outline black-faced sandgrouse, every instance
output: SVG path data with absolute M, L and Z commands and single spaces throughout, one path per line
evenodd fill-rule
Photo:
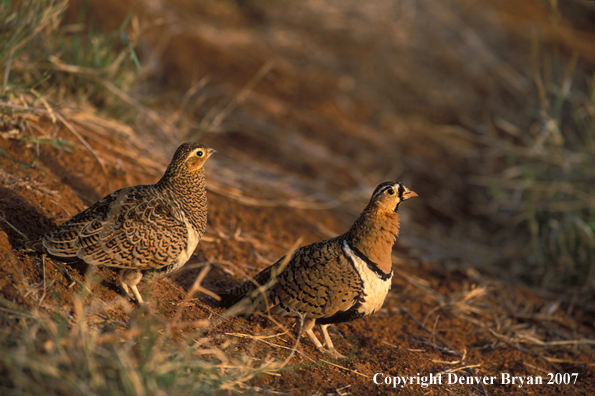
M 330 324 L 349 321 L 367 316 L 380 309 L 391 286 L 392 270 L 391 252 L 399 231 L 399 206 L 403 201 L 418 195 L 402 184 L 390 181 L 378 185 L 365 209 L 347 232 L 334 238 L 317 242 L 297 249 L 290 258 L 283 257 L 274 264 L 260 272 L 251 280 L 246 281 L 220 294 L 223 306 L 229 307 L 238 303 L 238 313 L 250 313 L 256 311 L 301 318 L 304 322 L 302 328 L 320 352 L 326 353 L 335 358 L 344 357 L 335 350 L 327 329 Z M 327 350 L 320 342 L 313 331 L 315 324 L 320 324 Z
M 28 250 L 46 254 L 61 260 L 78 259 L 88 264 L 120 268 L 119 278 L 123 289 L 130 298 L 130 288 L 139 303 L 144 302 L 136 286 L 145 273 L 159 272 L 168 273 L 182 267 L 193 253 L 205 230 L 207 219 L 207 202 L 203 164 L 216 151 L 200 143 L 185 143 L 179 146 L 162 178 L 155 184 L 123 188 L 108 195 L 55 229 L 43 235 L 38 240 L 25 243 Z

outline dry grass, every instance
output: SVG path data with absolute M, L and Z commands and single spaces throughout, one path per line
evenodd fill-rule
M 545 368 L 592 367 L 595 342 L 573 317 L 573 309 L 592 309 L 587 296 L 595 287 L 595 202 L 593 157 L 595 149 L 595 80 L 580 67 L 580 57 L 552 59 L 550 47 L 535 39 L 531 67 L 525 68 L 500 56 L 498 44 L 483 41 L 467 17 L 444 6 L 403 1 L 397 8 L 387 2 L 362 6 L 362 23 L 353 23 L 354 1 L 332 6 L 320 1 L 309 1 L 307 10 L 318 10 L 319 21 L 301 12 L 294 21 L 311 34 L 292 55 L 302 57 L 301 46 L 324 55 L 327 45 L 349 53 L 344 33 L 363 38 L 355 50 L 394 67 L 389 69 L 362 61 L 362 70 L 337 70 L 342 87 L 334 105 L 348 115 L 332 127 L 345 130 L 342 140 L 355 140 L 365 148 L 358 164 L 352 155 L 321 148 L 315 138 L 294 137 L 286 142 L 286 150 L 318 171 L 321 179 L 302 184 L 324 193 L 311 196 L 298 188 L 285 190 L 288 182 L 270 177 L 274 171 L 252 181 L 228 182 L 226 175 L 246 179 L 244 164 L 253 160 L 253 154 L 234 153 L 233 164 L 208 180 L 209 191 L 248 207 L 357 211 L 368 196 L 373 178 L 412 177 L 439 191 L 424 197 L 434 217 L 447 216 L 449 227 L 440 228 L 438 219 L 422 223 L 424 228 L 408 241 L 432 250 L 436 262 L 448 261 L 440 247 L 491 256 L 490 244 L 506 246 L 501 254 L 527 282 L 581 289 L 585 295 L 534 293 L 528 304 L 522 289 L 467 269 L 464 286 L 445 290 L 400 268 L 397 272 L 408 301 L 417 301 L 427 309 L 420 315 L 391 293 L 385 305 L 413 323 L 420 332 L 410 336 L 417 347 L 438 353 L 433 373 L 463 372 L 473 376 L 488 369 L 480 350 L 514 349 L 534 357 L 543 365 L 526 367 L 534 374 Z M 195 292 L 210 293 L 201 285 L 211 265 L 242 279 L 270 264 L 270 247 L 291 248 L 271 235 L 215 227 L 202 239 L 205 244 L 231 241 L 251 246 L 256 268 L 224 261 L 208 262 L 187 294 L 176 287 L 183 296 L 173 321 L 142 307 L 135 312 L 123 298 L 106 304 L 88 293 L 90 289 L 74 277 L 80 293 L 59 295 L 54 280 L 45 281 L 47 261 L 42 261 L 43 281 L 32 284 L 24 274 L 18 281 L 23 304 L 1 299 L 0 388 L 1 394 L 180 394 L 281 391 L 252 385 L 254 378 L 315 367 L 314 359 L 300 348 L 295 332 L 267 315 L 273 328 L 268 336 L 245 327 L 237 331 L 219 331 L 229 317 L 214 314 L 201 322 L 183 320 L 184 307 L 210 308 L 194 298 Z M 268 98 L 255 88 L 286 70 L 299 75 L 298 68 L 267 58 L 235 92 L 199 77 L 165 117 L 149 104 L 156 98 L 130 93 L 139 71 L 129 57 L 138 38 L 136 24 L 128 28 L 131 43 L 118 41 L 124 27 L 114 36 L 96 34 L 82 24 L 59 25 L 66 2 L 24 0 L 18 3 L 0 2 L 0 13 L 9 28 L 1 32 L 0 67 L 3 83 L 0 95 L 0 138 L 19 141 L 39 157 L 45 146 L 66 150 L 84 149 L 103 171 L 98 191 L 113 191 L 106 166 L 125 159 L 125 171 L 158 174 L 167 162 L 160 142 L 170 149 L 180 136 L 224 135 L 240 125 L 257 130 L 266 141 L 282 129 L 254 120 L 245 114 L 259 105 L 270 110 L 254 118 L 295 117 L 297 126 L 327 132 L 328 120 L 305 105 L 290 107 L 286 99 Z M 414 61 L 404 53 L 431 40 L 408 43 L 420 15 L 435 17 L 445 32 L 455 32 L 462 47 L 436 55 L 445 64 L 469 50 L 477 57 L 477 80 L 495 75 L 495 87 L 476 83 L 476 88 L 531 104 L 518 111 L 498 100 L 485 120 L 469 98 L 452 87 L 435 92 L 440 76 L 423 83 L 424 76 L 412 75 L 414 90 L 406 84 Z M 34 195 L 54 197 L 52 203 L 60 207 L 60 195 L 35 179 L 23 180 L 0 170 L 1 187 L 29 189 Z M 401 118 L 385 109 L 374 112 L 370 125 L 353 120 L 360 104 L 355 96 L 371 97 L 378 103 L 413 113 Z M 469 327 L 479 340 L 473 351 L 455 347 L 441 324 Z M 383 148 L 388 142 L 416 159 L 382 167 L 367 150 Z M 462 116 L 450 126 L 433 113 L 420 122 L 419 109 L 449 108 L 451 102 L 460 103 Z M 460 174 L 448 173 L 446 181 L 434 161 L 446 152 L 446 162 L 456 157 L 454 168 L 467 162 Z M 322 361 L 354 376 L 370 377 L 354 366 Z M 275 193 L 264 198 L 244 187 L 263 184 Z M 350 171 L 347 183 L 334 185 L 327 175 Z M 415 150 L 418 137 L 424 149 L 443 148 L 435 158 Z M 37 161 L 8 158 L 28 169 L 39 169 Z M 413 97 L 409 103 L 394 93 L 393 86 L 403 89 Z M 329 236 L 336 235 L 314 220 L 311 226 Z M 337 61 L 321 57 L 312 68 Z M 279 11 L 254 6 L 263 16 Z M 559 46 L 567 43 L 565 30 L 561 28 Z M 403 63 L 394 62 L 391 54 L 403 55 Z M 151 127 L 145 136 L 137 132 L 149 123 Z M 475 387 L 476 394 L 490 394 L 484 387 Z M 117 310 L 128 322 L 111 318 Z M 468 264 L 461 253 L 457 269 Z M 234 339 L 251 340 L 237 348 Z M 470 199 L 462 204 L 456 198 L 469 194 Z M 350 91 L 357 80 L 365 87 Z M 323 35 L 329 42 L 313 45 Z M 337 389 L 338 395 L 349 391 L 349 386 Z M 485 122 L 487 132 L 473 125 Z M 529 241 L 531 249 L 515 248 Z M 398 8 L 397 26 L 391 19 Z M 18 234 L 19 224 L 8 224 Z M 123 119 L 136 127 L 112 120 Z M 472 164 L 482 157 L 482 167 Z M 289 53 L 292 43 L 284 42 Z
M 533 80 L 538 109 L 527 131 L 500 118 L 495 121 L 502 135 L 490 137 L 488 154 L 492 163 L 505 163 L 489 171 L 496 177 L 477 177 L 475 183 L 491 188 L 490 215 L 503 224 L 510 224 L 530 235 L 531 251 L 525 262 L 529 265 L 521 276 L 540 280 L 546 285 L 559 285 L 572 284 L 592 290 L 595 285 L 595 212 L 594 188 L 595 171 L 592 165 L 592 159 L 595 152 L 595 77 L 576 72 L 577 55 L 564 64 L 540 53 L 539 43 L 535 42 Z M 553 75 L 543 75 L 547 71 Z
M 424 281 L 401 272 L 400 275 L 419 290 L 428 304 L 434 307 L 427 312 L 423 321 L 414 317 L 403 307 L 399 307 L 410 316 L 423 328 L 452 351 L 457 356 L 463 356 L 426 326 L 432 317 L 438 322 L 441 311 L 447 312 L 462 320 L 471 322 L 477 330 L 491 335 L 491 347 L 496 346 L 501 343 L 520 349 L 527 348 L 545 361 L 562 363 L 554 356 L 559 346 L 573 351 L 582 350 L 591 354 L 595 352 L 595 340 L 576 336 L 573 321 L 568 315 L 574 307 L 568 306 L 565 312 L 561 312 L 562 300 L 547 301 L 547 297 L 537 306 L 523 304 L 525 298 L 520 290 L 512 291 L 500 282 L 484 278 L 474 271 L 470 270 L 468 275 L 473 281 L 466 290 L 446 296 L 427 286 Z M 526 325 L 527 320 L 532 326 Z
M 53 282 L 45 282 L 46 260 L 43 260 L 43 283 L 31 284 L 22 273 L 18 288 L 26 304 L 21 305 L 0 298 L 3 327 L 0 345 L 0 393 L 50 395 L 60 394 L 111 395 L 150 394 L 214 394 L 246 388 L 246 382 L 262 373 L 279 369 L 279 363 L 272 359 L 257 361 L 241 356 L 232 357 L 203 334 L 210 325 L 209 320 L 188 322 L 179 319 L 165 324 L 163 317 L 142 307 L 136 314 L 137 320 L 125 324 L 111 318 L 110 312 L 121 310 L 131 313 L 131 306 L 122 299 L 109 306 L 90 294 L 88 287 L 60 269 L 73 285 L 79 284 L 81 292 L 73 296 L 60 296 Z M 143 107 L 125 93 L 134 80 L 135 69 L 128 62 L 129 47 L 117 42 L 125 27 L 111 37 L 93 32 L 82 24 L 66 26 L 59 24 L 68 1 L 41 1 L 1 2 L 0 13 L 5 25 L 1 37 L 0 64 L 3 80 L 0 102 L 2 139 L 24 142 L 38 157 L 44 145 L 70 151 L 78 143 L 94 158 L 101 168 L 106 190 L 112 190 L 105 166 L 127 157 L 141 171 L 161 169 L 162 165 L 141 154 L 149 147 L 129 127 L 96 113 L 95 107 L 120 118 L 127 113 L 126 106 L 122 112 L 121 102 L 149 115 L 157 126 L 161 126 L 167 138 L 171 139 L 171 131 L 154 112 Z M 0 178 L 3 188 L 22 188 L 59 200 L 60 196 L 35 180 L 23 180 L 1 171 Z M 37 162 L 25 163 L 9 156 L 0 147 L 0 154 L 27 168 L 36 168 Z M 26 236 L 2 216 L 3 223 L 26 240 Z M 101 155 L 92 148 L 98 144 L 111 147 Z M 204 272 L 190 292 L 207 290 L 200 286 Z M 69 132 L 73 138 L 67 141 L 57 135 L 63 130 Z M 72 302 L 66 306 L 56 303 L 64 299 Z M 72 98 L 77 97 L 76 108 L 72 107 Z
M 120 31 L 110 36 L 93 31 L 82 23 L 64 26 L 61 22 L 69 1 L 44 0 L 40 1 L 25 0 L 17 2 L 3 1 L 0 5 L 0 17 L 4 22 L 1 40 L 3 44 L 0 50 L 0 70 L 2 70 L 3 84 L 0 97 L 3 101 L 15 104 L 27 105 L 18 101 L 21 94 L 34 94 L 37 102 L 48 108 L 48 98 L 57 103 L 77 97 L 80 104 L 87 101 L 96 107 L 108 110 L 112 116 L 125 117 L 129 110 L 121 106 L 122 102 L 105 87 L 105 81 L 126 90 L 133 84 L 139 72 L 130 58 L 136 59 L 131 46 L 120 38 L 127 37 L 125 33 L 126 23 L 121 26 Z
M 110 319 L 110 309 L 131 309 L 125 301 L 108 306 L 96 299 L 91 304 L 83 302 L 86 296 L 82 293 L 74 297 L 72 311 L 42 304 L 42 308 L 24 309 L 5 300 L 0 301 L 3 319 L 6 323 L 2 334 L 0 368 L 3 374 L 0 383 L 1 394 L 35 394 L 40 395 L 73 394 L 97 395 L 108 394 L 118 395 L 143 394 L 192 394 L 201 393 L 218 394 L 225 390 L 241 390 L 250 379 L 265 372 L 279 370 L 279 364 L 273 360 L 258 362 L 240 356 L 232 357 L 203 334 L 210 322 L 206 320 L 199 323 L 171 322 L 165 326 L 159 315 L 142 308 L 136 314 L 137 319 L 126 325 Z M 51 284 L 47 291 L 34 287 L 26 294 L 36 306 L 42 303 L 39 293 L 51 292 Z M 180 337 L 178 328 L 184 328 L 184 337 Z

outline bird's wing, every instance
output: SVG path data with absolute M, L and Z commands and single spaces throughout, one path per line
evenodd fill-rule
M 332 316 L 339 312 L 347 311 L 357 303 L 361 295 L 362 283 L 356 271 L 340 246 L 340 238 L 334 238 L 330 240 L 322 241 L 297 249 L 283 270 L 274 278 L 275 273 L 284 263 L 285 257 L 255 276 L 253 281 L 247 281 L 222 294 L 225 305 L 232 305 L 240 300 L 246 295 L 250 296 L 245 311 L 264 311 L 268 308 L 271 313 L 287 316 L 296 316 L 303 315 L 316 318 Z M 262 285 L 273 283 L 264 294 L 256 291 L 255 282 Z
M 289 316 L 302 315 L 317 318 L 332 316 L 339 312 L 346 311 L 355 305 L 360 297 L 363 285 L 361 280 L 355 269 L 338 242 L 333 240 L 312 244 L 296 254 L 287 267 L 279 276 L 277 282 L 271 289 L 269 298 L 273 313 Z
M 109 195 L 59 228 L 52 239 L 44 240 L 44 245 L 50 254 L 59 255 L 62 244 L 68 246 L 67 252 L 92 265 L 97 265 L 144 270 L 157 269 L 176 264 L 180 255 L 187 247 L 190 230 L 186 224 L 184 213 L 161 196 L 148 193 L 150 189 L 139 186 L 118 191 Z
M 46 252 L 54 256 L 66 258 L 75 258 L 79 249 L 77 241 L 81 230 L 94 221 L 104 219 L 115 201 L 121 194 L 126 194 L 126 189 L 122 189 L 114 192 L 101 199 L 90 207 L 82 211 L 55 229 L 41 236 L 39 240 Z

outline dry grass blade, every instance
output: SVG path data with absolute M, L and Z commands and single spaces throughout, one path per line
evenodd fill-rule
M 104 163 L 96 152 L 78 132 L 70 122 L 68 122 L 59 112 L 53 112 L 59 120 L 72 132 L 83 145 L 93 156 L 99 164 L 102 170 L 106 183 L 109 188 L 109 181 L 105 167 Z
M 261 67 L 248 83 L 245 86 L 224 108 L 220 110 L 214 107 L 210 111 L 203 119 L 200 124 L 200 130 L 216 130 L 227 116 L 240 104 L 244 101 L 249 94 L 254 88 L 265 76 L 271 69 L 274 64 L 273 60 L 267 60 Z
M 147 115 L 151 121 L 157 125 L 163 133 L 167 140 L 171 142 L 175 142 L 174 133 L 170 126 L 164 121 L 161 118 L 157 112 L 151 109 L 144 106 L 139 102 L 131 96 L 121 90 L 108 80 L 102 82 L 105 87 L 124 101 L 134 107 L 140 112 Z
M 303 238 L 299 238 L 285 255 L 283 259 L 271 274 L 270 280 L 262 286 L 252 279 L 251 280 L 254 284 L 256 288 L 236 304 L 226 311 L 225 317 L 234 316 L 241 314 L 252 313 L 257 305 L 259 305 L 262 300 L 267 308 L 267 317 L 273 318 L 268 310 L 269 309 L 268 298 L 266 293 L 268 289 L 275 285 L 277 275 L 283 271 L 291 259 L 295 251 L 300 245 Z
M 288 199 L 284 199 L 266 200 L 248 197 L 238 190 L 224 185 L 215 181 L 209 181 L 207 189 L 215 192 L 248 206 L 267 207 L 282 206 L 300 209 L 321 210 L 329 209 L 339 206 L 338 202 L 325 203 L 319 202 L 311 202 Z
M 24 110 L 44 113 L 56 118 L 72 133 L 91 154 L 99 164 L 107 184 L 109 185 L 109 180 L 107 177 L 107 172 L 104 163 L 96 152 L 78 132 L 75 127 L 58 112 L 52 109 L 45 100 L 41 102 L 47 107 L 44 109 L 24 106 L 12 104 L 13 103 L 0 102 L 0 107 L 4 107 L 19 110 Z
M 350 369 L 336 364 L 323 359 L 320 359 L 320 361 L 330 365 L 353 373 L 368 379 L 370 379 L 370 377 L 355 370 Z
M 498 333 L 492 329 L 487 329 L 490 333 L 499 339 L 504 341 L 512 345 L 520 343 L 536 345 L 542 347 L 572 346 L 595 346 L 595 340 L 589 339 L 563 340 L 555 341 L 544 341 L 536 338 L 528 334 L 518 334 L 513 337 L 503 335 Z
M 284 331 L 284 332 L 271 335 L 263 336 L 255 336 L 246 334 L 238 333 L 224 333 L 227 335 L 239 337 L 242 337 L 254 339 L 261 339 L 276 338 L 283 335 L 287 334 L 289 330 Z
M 24 241 L 28 241 L 30 239 L 29 238 L 14 226 L 7 220 L 6 221 L 6 216 L 4 212 L 0 211 L 0 219 L 23 238 Z
M 481 365 L 469 365 L 466 361 L 466 352 L 463 354 L 460 353 L 454 348 L 446 341 L 434 331 L 429 329 L 406 308 L 404 307 L 397 307 L 404 312 L 426 331 L 430 333 L 433 338 L 437 339 L 450 349 L 448 350 L 457 356 L 461 357 L 461 361 L 466 365 L 460 368 L 454 369 L 453 370 L 471 369 L 471 373 L 475 376 L 477 375 L 473 369 L 474 367 L 478 367 Z M 487 396 L 488 394 L 483 383 L 480 383 L 482 390 L 483 394 Z M 429 345 L 435 345 L 433 342 Z
M 293 347 L 289 347 L 273 343 L 264 339 L 269 338 L 273 338 L 283 334 L 287 334 L 288 331 L 270 336 L 255 336 L 247 334 L 237 333 L 223 333 L 226 335 L 236 337 L 252 339 L 266 344 L 267 345 L 277 348 L 285 349 L 291 351 L 290 354 L 280 366 L 281 367 L 285 367 L 291 359 L 296 352 L 312 362 L 316 362 L 314 360 L 304 353 L 298 350 L 297 349 L 297 343 Z
M 213 298 L 218 301 L 222 300 L 217 294 L 201 286 L 201 284 L 211 268 L 211 264 L 204 266 L 204 267 L 199 274 L 196 279 L 188 293 L 188 297 L 191 297 L 197 290 Z
M 56 21 L 60 19 L 60 17 L 68 6 L 68 0 L 64 0 L 55 4 L 52 2 L 51 6 L 41 10 L 42 13 L 39 18 L 32 31 L 27 32 L 23 39 L 17 43 L 14 43 L 10 48 L 10 54 L 11 56 L 24 47 L 34 38 L 49 26 L 56 23 Z

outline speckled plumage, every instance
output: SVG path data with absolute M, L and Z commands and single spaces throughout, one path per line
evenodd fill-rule
M 163 177 L 155 184 L 123 188 L 108 195 L 55 229 L 41 236 L 38 240 L 27 244 L 28 248 L 61 259 L 77 258 L 89 264 L 120 268 L 120 279 L 122 286 L 128 295 L 131 288 L 138 302 L 144 302 L 136 286 L 145 272 L 171 272 L 184 265 L 193 252 L 205 230 L 207 219 L 207 203 L 203 164 L 215 150 L 198 143 L 183 143 L 177 150 Z
M 304 321 L 303 330 L 321 352 L 327 353 L 334 357 L 342 357 L 334 348 L 327 330 L 329 324 L 353 320 L 373 313 L 380 308 L 390 287 L 392 276 L 391 252 L 399 230 L 398 206 L 402 201 L 418 195 L 399 183 L 385 182 L 377 187 L 364 211 L 345 234 L 298 248 L 288 260 L 285 256 L 255 276 L 253 280 L 246 281 L 220 294 L 223 306 L 231 306 L 241 301 L 239 312 L 268 311 L 272 314 L 301 317 Z M 315 324 L 320 324 L 327 348 L 323 347 L 312 331 Z M 257 285 L 265 285 L 266 293 L 259 291 Z

